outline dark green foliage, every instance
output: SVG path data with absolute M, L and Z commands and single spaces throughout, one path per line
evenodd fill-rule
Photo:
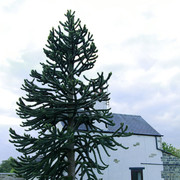
M 14 158 L 10 157 L 10 158 L 7 159 L 9 160 L 3 160 L 1 164 L 0 165 L 0 173 L 10 173 L 12 169 L 12 165 Z
M 82 27 L 79 19 L 75 21 L 74 12 L 68 11 L 66 15 L 67 19 L 65 23 L 60 22 L 57 30 L 53 28 L 50 32 L 48 39 L 48 44 L 44 50 L 47 57 L 46 63 L 41 63 L 43 69 L 41 74 L 33 69 L 30 75 L 33 80 L 25 80 L 22 90 L 26 91 L 26 96 L 19 99 L 17 113 L 23 120 L 22 125 L 27 131 L 36 130 L 39 135 L 36 137 L 29 134 L 19 135 L 12 129 L 10 129 L 11 141 L 16 146 L 18 151 L 22 153 L 15 165 L 15 172 L 21 175 L 27 179 L 32 179 L 37 176 L 40 180 L 53 179 L 75 179 L 80 174 L 80 179 L 84 179 L 86 174 L 88 180 L 97 178 L 95 172 L 101 173 L 107 166 L 101 157 L 102 151 L 109 155 L 107 149 L 115 150 L 117 146 L 124 147 L 115 141 L 114 137 L 126 136 L 126 127 L 121 126 L 119 130 L 113 134 L 105 134 L 94 122 L 104 123 L 105 127 L 114 125 L 110 119 L 112 116 L 109 109 L 95 109 L 95 103 L 109 100 L 109 93 L 107 93 L 107 83 L 111 75 L 111 72 L 105 79 L 102 72 L 97 74 L 97 78 L 93 79 L 89 79 L 82 74 L 93 67 L 97 57 L 97 50 L 92 37 L 85 26 Z M 87 131 L 81 131 L 79 127 L 83 125 Z M 63 125 L 62 129 L 58 127 L 60 123 Z M 84 81 L 80 80 L 84 76 Z

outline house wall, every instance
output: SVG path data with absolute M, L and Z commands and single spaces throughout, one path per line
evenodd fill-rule
M 108 179 L 116 180 L 120 179 L 125 180 L 131 180 L 131 171 L 129 168 L 137 167 L 138 168 L 144 168 L 143 171 L 143 179 L 146 180 L 162 180 L 161 175 L 161 173 L 163 169 L 162 160 L 161 162 L 162 152 L 158 150 L 157 151 L 155 137 L 151 136 L 149 136 L 131 135 L 133 136 L 122 138 L 117 139 L 117 141 L 123 144 L 125 146 L 130 148 L 126 150 L 124 149 L 119 147 L 117 151 L 109 151 L 111 157 L 107 158 L 103 152 L 102 155 L 104 158 L 106 163 L 110 166 L 105 170 L 103 175 L 98 175 L 99 180 L 110 180 Z
M 180 158 L 177 157 L 166 153 L 163 153 L 162 159 L 164 166 L 162 174 L 162 176 L 164 179 L 165 180 L 180 180 Z

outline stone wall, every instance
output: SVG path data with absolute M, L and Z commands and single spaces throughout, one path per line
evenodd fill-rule
M 24 180 L 24 178 L 17 178 L 14 173 L 0 173 L 0 180 Z
M 163 153 L 162 159 L 163 165 L 162 178 L 164 178 L 164 180 L 180 180 L 180 158 L 177 157 L 166 153 Z

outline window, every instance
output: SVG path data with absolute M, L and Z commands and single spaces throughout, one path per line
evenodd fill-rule
M 131 180 L 143 180 L 143 169 L 145 168 L 141 167 L 138 168 L 139 167 L 137 167 L 135 168 L 129 168 L 131 171 Z

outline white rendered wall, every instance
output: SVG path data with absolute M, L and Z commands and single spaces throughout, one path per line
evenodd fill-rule
M 162 156 L 162 152 L 156 149 L 156 144 L 155 137 L 151 136 L 142 136 L 134 135 L 130 137 L 119 138 L 118 141 L 120 142 L 125 146 L 129 147 L 128 151 L 121 148 L 120 149 L 119 147 L 117 151 L 109 151 L 111 157 L 107 158 L 105 155 L 104 157 L 109 165 L 108 169 L 104 171 L 104 175 L 98 175 L 98 178 L 102 180 L 131 180 L 131 170 L 128 168 L 134 167 L 138 167 L 136 168 L 142 167 L 144 168 L 143 173 L 143 179 L 146 180 L 162 180 L 161 176 L 161 172 L 163 169 L 161 158 Z M 145 164 L 141 164 L 144 163 L 149 163 L 149 165 Z
M 106 101 L 100 101 L 102 102 L 97 101 L 94 107 L 96 109 L 107 109 L 108 107 L 108 102 Z
M 97 101 L 94 107 L 96 109 L 107 109 L 108 107 L 108 102 L 107 101 L 103 101 L 101 102 Z M 105 131 L 109 131 L 108 130 L 105 126 L 104 123 L 101 123 L 95 122 L 95 125 Z

